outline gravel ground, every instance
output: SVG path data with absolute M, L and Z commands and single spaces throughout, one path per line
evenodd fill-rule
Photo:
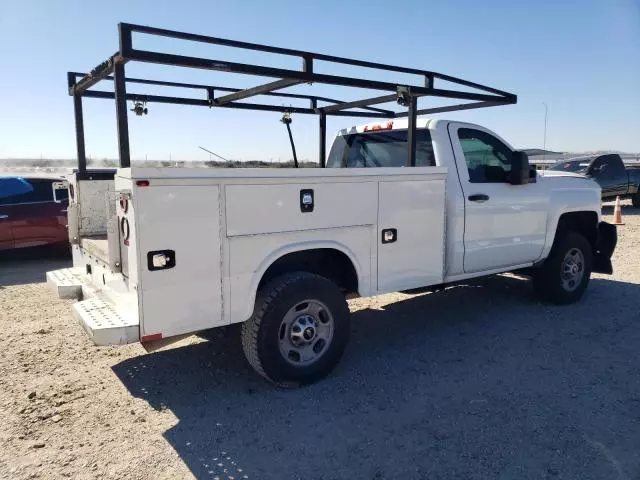
M 613 276 L 595 276 L 583 301 L 567 308 L 541 305 L 532 296 L 529 282 L 514 276 L 495 276 L 433 294 L 413 296 L 398 294 L 351 301 L 353 316 L 352 341 L 334 376 L 318 384 L 298 390 L 278 390 L 261 380 L 245 362 L 237 337 L 218 336 L 209 341 L 191 339 L 172 349 L 147 355 L 140 346 L 94 347 L 70 315 L 71 301 L 56 300 L 43 283 L 45 271 L 65 265 L 67 260 L 41 259 L 0 260 L 0 370 L 0 478 L 267 479 L 534 479 L 640 479 L 640 240 L 640 211 L 624 205 L 625 226 L 620 228 Z

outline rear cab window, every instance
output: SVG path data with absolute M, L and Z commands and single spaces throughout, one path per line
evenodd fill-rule
M 364 168 L 387 167 L 402 167 L 406 166 L 408 156 L 407 139 L 407 130 L 390 130 L 379 132 L 350 134 L 336 137 L 327 160 L 326 168 Z M 416 157 L 415 166 L 436 166 L 435 158 L 429 129 L 417 129 L 416 134 Z

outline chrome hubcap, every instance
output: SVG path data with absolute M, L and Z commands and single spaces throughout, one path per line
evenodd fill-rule
M 573 248 L 568 251 L 563 260 L 561 276 L 563 287 L 566 291 L 573 291 L 577 289 L 583 278 L 585 265 L 583 253 L 578 248 Z
M 279 332 L 279 346 L 281 354 L 291 364 L 297 366 L 305 366 L 314 363 L 327 351 L 333 337 L 334 329 L 334 321 L 327 307 L 322 302 L 315 300 L 304 300 L 291 308 L 283 318 Z
M 317 335 L 317 321 L 310 315 L 303 315 L 296 318 L 293 322 L 290 334 L 290 339 L 293 344 L 297 346 L 301 346 L 314 340 Z

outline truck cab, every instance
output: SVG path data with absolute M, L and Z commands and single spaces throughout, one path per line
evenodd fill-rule
M 545 177 L 538 176 L 535 169 L 528 168 L 523 182 L 515 182 L 512 176 L 513 156 L 523 155 L 497 134 L 479 125 L 446 120 L 419 118 L 417 124 L 416 155 L 416 167 L 447 167 L 446 202 L 447 239 L 446 252 L 446 281 L 455 281 L 477 273 L 524 266 L 544 259 L 549 252 L 561 217 L 582 215 L 590 237 L 596 238 L 600 216 L 599 186 L 592 179 L 584 178 L 580 180 Z M 401 167 L 406 165 L 407 137 L 407 120 L 372 123 L 341 130 L 334 141 L 327 162 L 329 168 L 356 168 Z

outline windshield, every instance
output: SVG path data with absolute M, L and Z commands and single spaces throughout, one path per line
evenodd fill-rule
M 571 172 L 581 172 L 586 171 L 590 164 L 591 159 L 587 158 L 588 159 L 583 159 L 566 161 L 557 163 L 550 167 L 550 170 L 562 171 Z
M 346 135 L 337 137 L 332 147 L 326 164 L 327 168 L 359 168 L 382 167 L 402 167 L 406 165 L 408 155 L 407 146 L 407 130 L 392 130 L 383 132 Z M 435 159 L 430 134 L 427 129 L 416 130 L 416 166 L 435 166 Z

